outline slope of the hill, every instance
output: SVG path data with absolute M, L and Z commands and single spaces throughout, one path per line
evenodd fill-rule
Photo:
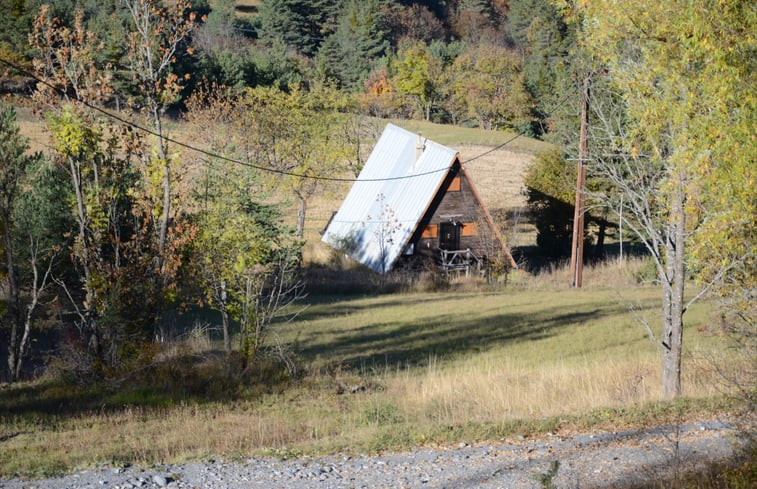
M 376 139 L 386 123 L 391 122 L 413 132 L 419 132 L 425 137 L 459 151 L 462 161 L 473 180 L 485 204 L 492 214 L 503 217 L 507 215 L 507 221 L 511 226 L 506 237 L 511 246 L 521 246 L 533 244 L 534 232 L 525 215 L 525 200 L 523 184 L 525 172 L 536 154 L 551 147 L 548 143 L 507 131 L 492 131 L 412 120 L 389 120 L 372 119 Z M 320 243 L 320 233 L 349 190 L 349 184 L 345 183 L 326 189 L 309 202 L 305 236 L 307 241 L 305 257 L 312 261 L 325 261 L 330 253 L 326 246 Z M 50 151 L 50 137 L 42 120 L 25 107 L 17 107 L 19 124 L 22 134 L 28 138 L 32 150 L 45 152 Z M 181 123 L 173 123 L 168 135 L 179 141 L 187 141 L 188 136 Z M 365 140 L 366 158 L 376 140 Z M 292 206 L 290 210 L 293 215 L 296 209 Z

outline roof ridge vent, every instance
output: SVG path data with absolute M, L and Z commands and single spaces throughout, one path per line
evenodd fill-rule
M 412 171 L 415 172 L 418 162 L 423 153 L 425 149 L 425 145 L 423 141 L 422 134 L 421 132 L 417 132 L 417 142 L 415 148 L 415 154 L 413 163 L 412 167 Z

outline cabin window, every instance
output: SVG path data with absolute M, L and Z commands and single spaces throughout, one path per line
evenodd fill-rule
M 421 238 L 432 239 L 436 238 L 438 235 L 438 228 L 436 224 L 431 224 L 426 226 L 422 233 Z
M 446 250 L 456 250 L 460 249 L 460 234 L 461 226 L 456 223 L 440 223 L 439 244 L 439 248 Z
M 448 191 L 460 191 L 461 187 L 460 177 L 459 176 L 454 178 L 453 179 L 449 186 Z
M 478 235 L 477 224 L 478 223 L 467 223 L 463 225 L 462 230 L 462 236 L 465 237 L 474 237 Z

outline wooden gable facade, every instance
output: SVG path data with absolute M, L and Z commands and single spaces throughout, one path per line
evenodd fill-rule
M 446 270 L 463 270 L 468 271 L 475 267 L 481 269 L 495 261 L 513 268 L 517 267 L 490 214 L 483 203 L 477 189 L 458 159 L 454 163 L 420 221 L 409 241 L 403 259 L 420 259 L 432 262 Z

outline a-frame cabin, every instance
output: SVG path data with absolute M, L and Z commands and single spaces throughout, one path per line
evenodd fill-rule
M 458 152 L 389 123 L 346 198 L 327 226 L 322 240 L 379 273 L 387 273 L 403 261 L 423 261 L 434 264 L 444 271 L 463 270 L 467 273 L 484 270 L 494 259 L 510 267 L 517 267 L 463 165 Z

